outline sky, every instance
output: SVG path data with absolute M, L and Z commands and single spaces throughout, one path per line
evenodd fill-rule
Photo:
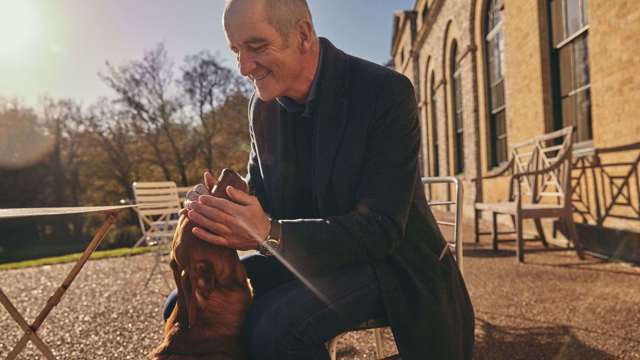
M 225 40 L 221 24 L 224 0 L 0 0 L 0 97 L 16 98 L 25 105 L 37 107 L 42 96 L 46 95 L 56 98 L 71 98 L 88 105 L 101 96 L 114 96 L 96 74 L 106 69 L 105 60 L 115 65 L 141 59 L 145 50 L 153 49 L 158 43 L 163 42 L 171 58 L 179 65 L 185 56 L 206 50 L 218 55 L 230 68 L 235 66 Z M 345 52 L 382 64 L 389 60 L 393 13 L 398 10 L 411 9 L 416 0 L 308 0 L 318 35 L 326 37 Z

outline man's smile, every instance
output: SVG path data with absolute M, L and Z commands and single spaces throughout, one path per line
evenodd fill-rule
M 271 71 L 268 71 L 263 74 L 259 75 L 252 75 L 252 79 L 254 82 L 259 81 L 264 79 L 269 75 L 271 74 Z

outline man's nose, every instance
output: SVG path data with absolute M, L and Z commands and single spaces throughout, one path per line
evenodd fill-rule
M 237 61 L 240 72 L 243 76 L 249 76 L 253 71 L 256 67 L 256 63 L 255 62 L 251 57 L 247 55 L 242 53 L 238 53 L 237 57 Z

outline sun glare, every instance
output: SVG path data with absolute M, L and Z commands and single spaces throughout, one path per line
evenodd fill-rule
M 29 46 L 33 44 L 38 28 L 38 24 L 36 20 L 36 15 L 30 2 L 26 0 L 0 0 L 0 58 L 15 58 L 25 56 L 25 51 Z

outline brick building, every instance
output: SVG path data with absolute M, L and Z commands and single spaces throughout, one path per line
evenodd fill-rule
M 397 12 L 393 17 L 392 58 L 395 69 L 410 78 L 415 86 L 419 107 L 422 131 L 421 166 L 424 176 L 456 175 L 463 181 L 465 190 L 465 216 L 473 216 L 473 200 L 498 201 L 506 196 L 507 181 L 475 184 L 470 179 L 495 172 L 509 157 L 509 145 L 570 125 L 576 126 L 574 141 L 573 201 L 578 229 L 589 250 L 633 261 L 640 261 L 640 6 L 632 0 L 417 0 L 413 9 Z M 545 227 L 549 232 L 552 224 L 546 223 Z

